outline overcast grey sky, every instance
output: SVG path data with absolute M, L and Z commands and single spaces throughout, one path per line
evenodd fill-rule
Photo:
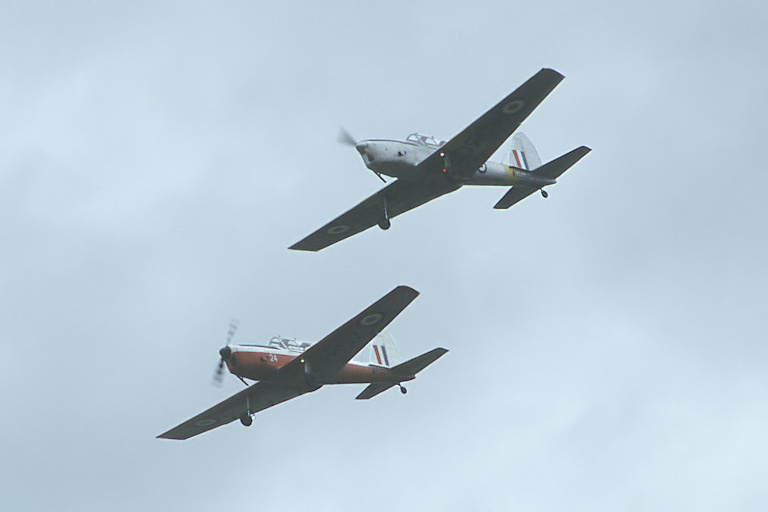
M 606 2 L 190 2 L 10 1 L 0 6 L 0 388 L 6 418 L 0 430 L 0 510 L 425 510 L 765 510 L 768 505 L 768 355 L 765 137 L 768 133 L 768 6 L 764 1 Z M 546 161 L 584 143 L 594 150 L 552 188 L 548 200 L 534 196 L 505 212 L 491 209 L 504 190 L 467 188 L 394 220 L 390 231 L 371 230 L 317 254 L 288 252 L 290 245 L 382 186 L 353 151 L 334 142 L 340 125 L 359 138 L 402 138 L 415 129 L 447 140 L 542 67 L 554 67 L 567 77 L 522 126 Z M 393 390 L 363 404 L 353 400 L 361 385 L 325 389 L 258 414 L 250 430 L 234 424 L 185 442 L 158 441 L 155 436 L 243 387 L 231 376 L 221 390 L 209 385 L 231 316 L 241 320 L 238 342 L 264 341 L 276 333 L 316 341 L 400 283 L 423 293 L 389 328 L 405 358 L 442 345 L 452 351 L 411 384 L 406 398 Z

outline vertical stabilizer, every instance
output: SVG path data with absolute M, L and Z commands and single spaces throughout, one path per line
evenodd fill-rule
M 533 170 L 541 166 L 541 160 L 533 144 L 524 133 L 520 132 L 515 134 L 511 139 L 510 149 L 506 163 L 512 166 L 527 170 Z
M 376 365 L 387 367 L 392 367 L 402 362 L 396 344 L 390 335 L 386 332 L 382 331 L 373 339 L 370 345 L 369 362 Z

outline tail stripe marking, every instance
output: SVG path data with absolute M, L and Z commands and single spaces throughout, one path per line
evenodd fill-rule
M 524 165 L 524 169 L 529 170 L 530 170 L 527 160 L 525 156 L 525 152 L 522 151 L 520 152 L 523 160 Z
M 512 152 L 516 161 L 517 165 L 518 168 L 522 168 L 522 166 L 518 154 L 517 150 L 514 150 L 513 148 Z
M 385 364 L 387 366 L 389 366 L 389 363 L 387 354 L 384 345 L 381 346 L 381 351 L 383 355 Z
M 380 364 L 381 366 L 382 362 L 377 345 L 373 345 L 374 350 L 379 366 Z

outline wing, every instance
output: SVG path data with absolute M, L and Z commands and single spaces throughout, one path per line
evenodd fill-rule
M 292 373 L 295 378 L 301 375 L 310 374 L 313 381 L 320 383 L 336 374 L 369 342 L 417 297 L 419 293 L 408 286 L 399 286 L 317 343 L 308 348 L 300 357 L 296 357 L 281 368 L 280 373 L 286 375 Z
M 227 424 L 237 419 L 249 408 L 251 413 L 255 413 L 296 397 L 313 390 L 317 388 L 298 385 L 288 385 L 266 382 L 259 382 L 247 388 L 196 416 L 158 436 L 158 438 L 184 440 L 220 426 Z
M 318 251 L 378 224 L 384 217 L 384 203 L 386 199 L 387 212 L 390 219 L 459 188 L 445 179 L 428 183 L 397 180 L 385 187 L 356 206 L 290 247 L 290 249 L 308 251 Z
M 565 77 L 551 69 L 542 69 L 517 89 L 421 163 L 431 174 L 439 172 L 442 168 L 450 167 L 451 173 L 464 178 L 470 177 L 478 170 L 558 84 Z M 444 155 L 448 157 L 447 162 Z

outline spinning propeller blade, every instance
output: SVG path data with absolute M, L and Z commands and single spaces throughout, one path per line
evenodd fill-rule
M 357 142 L 353 136 L 347 131 L 343 128 L 341 128 L 338 134 L 337 139 L 338 142 L 344 145 L 355 147 Z
M 365 149 L 360 149 L 365 147 L 365 142 L 360 142 L 361 146 L 358 148 L 358 143 L 352 135 L 342 127 L 339 132 L 337 137 L 337 141 L 342 144 L 347 146 L 354 147 L 362 153 Z M 386 181 L 379 172 L 373 171 L 376 175 L 382 182 L 387 183 Z
M 230 323 L 227 337 L 226 344 L 219 352 L 220 356 L 220 360 L 214 375 L 213 383 L 217 386 L 221 386 L 223 378 L 223 373 L 225 362 L 232 355 L 232 351 L 229 345 L 235 334 L 239 325 L 239 321 L 236 319 L 232 319 Z

